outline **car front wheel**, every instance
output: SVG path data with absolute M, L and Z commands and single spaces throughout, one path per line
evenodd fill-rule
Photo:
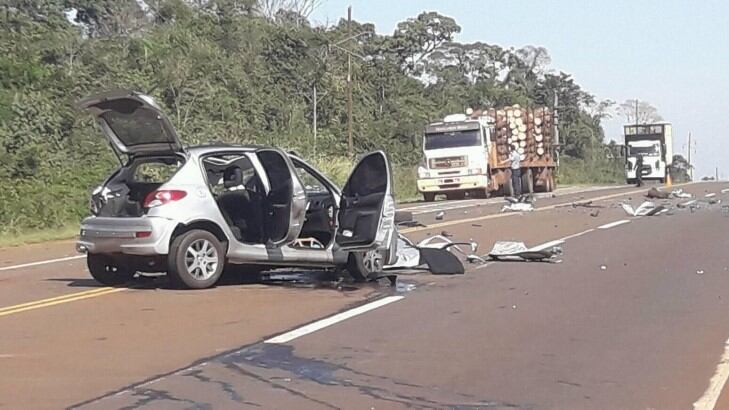
M 373 250 L 365 252 L 356 252 L 350 254 L 347 270 L 352 278 L 356 281 L 364 281 L 377 276 L 383 272 L 386 256 L 385 252 L 380 250 Z
M 111 256 L 100 254 L 87 254 L 87 267 L 92 277 L 97 281 L 104 285 L 111 286 L 120 285 L 128 282 L 133 278 L 135 271 L 130 267 L 116 261 Z
M 170 247 L 168 258 L 168 277 L 174 287 L 182 288 L 203 289 L 213 286 L 219 279 L 223 271 L 225 260 L 224 245 L 209 231 L 194 229 L 184 233 L 174 239 Z

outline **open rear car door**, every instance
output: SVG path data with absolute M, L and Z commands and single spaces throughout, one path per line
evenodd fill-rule
M 133 155 L 138 153 L 157 154 L 166 154 L 179 153 L 183 151 L 182 145 L 172 124 L 160 108 L 150 96 L 131 91 L 114 91 L 82 99 L 78 104 L 79 107 L 88 111 L 95 116 L 101 128 L 112 147 L 119 154 Z
M 338 216 L 338 229 L 336 235 L 336 243 L 342 250 L 355 251 L 364 251 L 378 249 L 387 249 L 392 241 L 394 230 L 395 203 L 392 193 L 392 178 L 390 166 L 385 153 L 377 150 L 362 157 L 350 175 L 343 189 Z
M 282 152 L 276 149 L 262 149 L 257 152 L 257 156 L 264 168 L 269 182 L 270 188 L 264 201 L 264 207 L 263 224 L 267 239 L 266 243 L 269 248 L 279 247 L 294 242 L 298 237 L 302 229 L 306 212 L 306 194 L 290 159 Z

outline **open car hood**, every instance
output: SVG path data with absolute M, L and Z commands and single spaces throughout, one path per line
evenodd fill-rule
M 140 153 L 152 153 L 161 154 L 183 152 L 183 147 L 173 126 L 167 117 L 150 96 L 132 91 L 123 90 L 104 93 L 86 98 L 79 102 L 78 106 L 94 115 L 102 130 L 112 146 L 118 153 L 133 155 Z

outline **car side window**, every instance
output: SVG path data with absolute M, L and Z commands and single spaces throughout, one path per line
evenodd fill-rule
M 135 168 L 132 178 L 135 182 L 156 183 L 163 183 L 169 180 L 174 173 L 178 170 L 180 163 L 148 162 L 144 163 L 140 164 Z
M 327 191 L 325 185 L 305 168 L 297 164 L 294 164 L 296 172 L 307 194 L 321 193 Z

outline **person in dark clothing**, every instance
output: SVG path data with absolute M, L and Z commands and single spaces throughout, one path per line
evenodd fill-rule
M 643 161 L 643 157 L 642 155 L 638 155 L 636 160 L 636 164 L 635 168 L 636 172 L 636 185 L 637 187 L 641 187 L 643 185 L 642 176 Z

